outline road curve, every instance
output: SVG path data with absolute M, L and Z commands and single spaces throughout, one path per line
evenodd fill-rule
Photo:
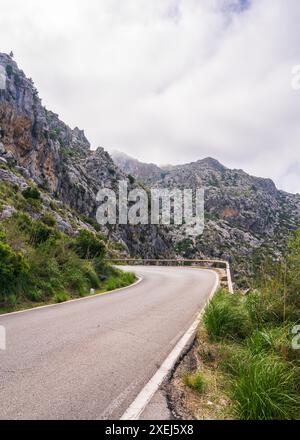
M 216 280 L 215 274 L 209 271 L 193 268 L 149 267 L 136 267 L 132 270 L 142 277 L 142 282 L 128 289 L 84 300 L 30 311 L 23 313 L 0 317 L 0 325 L 5 326 L 7 337 L 7 351 L 0 351 L 0 419 L 118 419 L 153 375 L 195 319 L 212 290 Z

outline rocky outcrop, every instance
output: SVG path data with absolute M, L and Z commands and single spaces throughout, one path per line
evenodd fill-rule
M 149 184 L 154 180 L 158 180 L 164 175 L 164 171 L 161 168 L 154 164 L 143 163 L 119 151 L 114 151 L 110 154 L 115 164 L 128 175 L 132 176 L 140 182 L 144 183 Z
M 287 240 L 292 231 L 300 227 L 300 195 L 294 195 L 278 190 L 271 180 L 251 176 L 241 170 L 232 170 L 227 168 L 214 159 L 208 158 L 184 165 L 164 167 L 152 174 L 151 169 L 146 166 L 127 156 L 125 163 L 115 158 L 117 164 L 126 172 L 131 171 L 134 176 L 149 186 L 163 188 L 195 189 L 200 188 L 205 188 L 205 224 L 204 233 L 196 238 L 189 235 L 186 225 L 171 228 L 169 233 L 172 237 L 172 242 L 177 255 L 192 258 L 210 257 L 231 260 L 235 268 L 240 267 L 239 273 L 247 275 L 244 269 L 250 267 L 258 256 L 267 255 L 277 260 L 286 248 Z M 134 168 L 138 166 L 139 170 L 134 174 Z
M 272 180 L 253 177 L 240 170 L 230 170 L 214 159 L 208 158 L 189 164 L 178 166 L 159 167 L 153 164 L 144 164 L 121 153 L 113 153 L 114 161 L 102 147 L 92 151 L 83 131 L 77 128 L 73 130 L 60 120 L 58 115 L 44 108 L 32 80 L 28 79 L 10 56 L 0 53 L 0 67 L 5 73 L 5 87 L 0 90 L 0 180 L 19 187 L 23 191 L 33 180 L 43 192 L 43 203 L 49 211 L 54 202 L 68 208 L 63 216 L 61 211 L 52 210 L 59 228 L 73 235 L 81 227 L 87 227 L 94 222 L 97 207 L 96 196 L 101 187 L 117 189 L 119 180 L 126 180 L 130 189 L 142 187 L 193 189 L 205 187 L 205 206 L 206 220 L 204 233 L 196 237 L 190 235 L 186 225 L 167 228 L 155 226 L 115 226 L 102 228 L 102 232 L 109 239 L 120 244 L 124 251 L 140 257 L 209 257 L 233 259 L 236 268 L 241 260 L 245 261 L 255 257 L 256 252 L 272 254 L 275 258 L 279 258 L 291 231 L 300 227 L 300 196 L 278 191 Z M 1 211 L 5 218 L 13 212 L 14 207 L 6 204 Z M 89 222 L 81 220 L 90 218 Z
M 5 72 L 5 88 L 0 91 L 0 165 L 9 166 L 10 170 L 0 170 L 0 179 L 22 186 L 27 179 L 32 180 L 41 188 L 49 192 L 50 196 L 70 207 L 84 217 L 89 217 L 95 221 L 97 205 L 96 196 L 100 188 L 106 187 L 117 190 L 118 180 L 126 180 L 130 189 L 138 185 L 119 168 L 115 164 L 107 152 L 102 148 L 92 151 L 83 131 L 77 128 L 73 130 L 60 120 L 58 115 L 44 108 L 32 80 L 27 78 L 10 56 L 0 53 L 0 65 Z M 125 250 L 134 254 L 141 254 L 150 257 L 155 257 L 167 254 L 172 250 L 167 236 L 155 226 L 148 225 L 140 228 L 118 227 L 103 228 L 103 233 L 112 240 L 121 243 Z M 67 219 L 61 219 L 54 213 L 57 220 L 62 230 L 73 232 Z M 19 174 L 23 176 L 20 182 Z

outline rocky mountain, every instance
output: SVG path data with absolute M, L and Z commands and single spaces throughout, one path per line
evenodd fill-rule
M 115 164 L 128 175 L 132 176 L 142 183 L 148 184 L 152 184 L 154 180 L 158 180 L 162 177 L 163 173 L 161 168 L 154 164 L 143 163 L 129 156 L 122 152 L 118 151 L 111 152 L 111 156 Z
M 243 273 L 246 278 L 256 260 L 263 255 L 268 255 L 277 260 L 286 247 L 287 240 L 292 231 L 300 227 L 300 195 L 294 195 L 278 190 L 273 182 L 269 179 L 253 177 L 241 170 L 232 170 L 227 168 L 214 159 L 208 158 L 193 163 L 177 166 L 170 166 L 161 168 L 157 167 L 152 175 L 152 165 L 148 167 L 127 156 L 126 161 L 121 161 L 118 157 L 114 157 L 115 162 L 125 173 L 129 172 L 148 187 L 190 189 L 205 188 L 205 226 L 204 233 L 197 237 L 188 236 L 186 225 L 171 228 L 170 232 L 177 254 L 189 258 L 213 257 L 231 260 L 235 268 L 239 267 L 240 281 L 242 285 Z
M 44 190 L 45 198 L 61 203 L 68 208 L 67 218 L 61 219 L 61 224 L 72 233 L 76 233 L 78 227 L 90 227 L 89 223 L 77 223 L 70 218 L 70 209 L 82 218 L 90 219 L 89 222 L 95 223 L 95 218 L 97 206 L 96 196 L 100 188 L 109 188 L 117 190 L 119 180 L 127 180 L 129 188 L 134 188 L 134 184 L 125 173 L 116 166 L 107 152 L 102 148 L 92 151 L 83 131 L 77 128 L 73 130 L 60 120 L 58 115 L 48 110 L 43 106 L 32 80 L 28 78 L 9 55 L 0 53 L 0 66 L 4 72 L 5 87 L 0 90 L 0 179 L 23 188 L 34 182 L 39 188 Z M 170 248 L 169 239 L 155 226 L 136 228 L 129 227 L 104 227 L 102 232 L 115 242 L 121 243 L 126 252 L 137 254 L 141 253 L 149 257 L 156 257 L 166 254 Z
M 0 183 L 5 184 L 0 193 L 4 195 L 0 201 L 0 218 L 7 218 L 18 208 L 16 199 L 4 196 L 8 184 L 21 191 L 33 184 L 37 185 L 42 194 L 44 212 L 30 211 L 35 219 L 49 211 L 53 214 L 60 228 L 70 234 L 77 234 L 80 228 L 100 229 L 95 220 L 97 207 L 96 196 L 100 188 L 111 188 L 117 191 L 119 180 L 126 180 L 130 189 L 145 187 L 192 189 L 205 187 L 205 206 L 206 218 L 204 234 L 197 236 L 190 236 L 186 225 L 165 227 L 154 226 L 109 226 L 101 228 L 101 232 L 124 253 L 146 258 L 167 257 L 185 257 L 190 258 L 213 257 L 231 259 L 243 285 L 243 276 L 247 277 L 256 258 L 266 254 L 278 259 L 286 246 L 287 238 L 292 230 L 300 227 L 300 196 L 278 191 L 273 182 L 269 180 L 250 176 L 241 170 L 230 170 L 211 158 L 200 160 L 194 163 L 178 166 L 159 167 L 153 164 L 144 164 L 123 154 L 114 153 L 113 158 L 102 148 L 93 151 L 83 131 L 78 128 L 70 129 L 57 115 L 44 107 L 32 80 L 28 78 L 9 55 L 0 53 L 1 82 L 0 93 Z

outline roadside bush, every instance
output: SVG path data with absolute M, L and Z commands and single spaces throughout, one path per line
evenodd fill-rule
M 120 288 L 120 286 L 119 281 L 115 278 L 109 278 L 106 283 L 106 288 L 109 292 L 110 291 Z
M 67 290 L 73 294 L 73 295 L 83 297 L 87 295 L 89 290 L 89 285 L 86 279 L 83 275 L 80 269 L 78 267 L 78 270 L 71 271 L 64 273 L 63 277 L 64 279 L 64 286 L 65 284 Z
M 93 259 L 93 266 L 100 280 L 105 280 L 112 276 L 116 276 L 119 272 L 117 269 L 112 266 L 111 266 L 105 262 L 102 258 L 95 258 L 97 259 Z
M 135 281 L 136 278 L 134 273 L 127 272 L 123 272 L 119 271 L 119 273 L 113 277 L 111 277 L 107 280 L 106 285 L 107 290 L 110 291 L 120 288 L 125 287 L 131 284 Z
M 28 273 L 29 267 L 26 261 L 24 256 L 20 253 L 15 251 L 7 244 L 1 241 L 0 242 L 0 298 L 14 291 L 17 285 L 18 281 Z
M 276 354 L 286 360 L 295 360 L 297 357 L 297 351 L 292 349 L 291 325 L 285 325 L 285 326 L 270 328 L 265 328 L 260 330 L 256 330 L 252 335 L 246 342 L 246 345 L 253 355 L 264 353 L 271 353 Z
M 284 296 L 282 292 L 276 292 L 266 289 L 261 291 L 257 292 L 250 293 L 247 297 L 246 302 L 246 306 L 253 322 L 258 326 L 263 326 L 267 324 L 280 325 L 284 322 L 286 318 L 291 318 L 293 310 L 289 307 L 284 307 Z
M 245 350 L 244 356 L 244 360 L 238 363 L 238 367 L 235 371 L 236 375 L 231 378 L 231 397 L 234 403 L 235 413 L 240 419 L 247 420 L 253 420 L 294 419 L 299 418 L 300 398 L 296 387 L 297 381 L 297 370 L 293 365 L 272 354 L 251 354 Z
M 43 301 L 44 297 L 43 292 L 40 290 L 32 289 L 27 291 L 26 294 L 27 299 L 33 302 L 37 302 L 36 303 Z
M 42 248 L 34 250 L 28 255 L 28 260 L 30 267 L 27 285 L 23 287 L 24 296 L 33 301 L 32 292 L 39 292 L 38 295 L 33 293 L 33 297 L 37 295 L 38 300 L 43 299 L 43 300 L 52 298 L 55 293 L 63 289 L 63 282 L 62 269 L 55 258 L 48 254 L 42 246 Z
M 124 273 L 105 263 L 104 259 L 105 251 L 105 245 L 100 235 L 84 230 L 75 238 L 70 237 L 63 233 L 58 231 L 54 217 L 50 213 L 46 213 L 38 220 L 34 220 L 27 214 L 22 211 L 18 211 L 9 219 L 1 222 L 0 239 L 0 300 L 4 307 L 14 308 L 14 299 L 19 303 L 30 301 L 38 303 L 48 301 L 64 301 L 64 295 L 71 297 L 82 297 L 88 295 L 91 289 L 106 289 L 107 282 L 110 290 L 130 284 L 136 277 L 132 274 Z M 25 202 L 24 197 L 20 194 L 21 199 Z
M 83 266 L 83 272 L 85 276 L 88 281 L 91 288 L 100 288 L 100 286 L 101 284 L 97 274 L 94 267 L 92 263 L 88 263 Z
M 252 351 L 245 349 L 245 346 L 237 343 L 224 343 L 220 348 L 220 368 L 226 373 L 232 376 L 236 377 L 245 369 Z
M 300 288 L 300 230 L 296 230 L 289 242 L 289 252 L 287 258 L 287 281 L 286 279 L 287 287 L 287 303 L 289 306 L 293 306 L 294 309 L 293 318 L 300 322 L 300 294 L 299 296 Z
M 74 248 L 79 257 L 85 259 L 104 258 L 105 254 L 105 246 L 103 241 L 95 234 L 87 230 L 81 230 L 78 236 L 75 240 Z
M 13 309 L 16 308 L 18 300 L 16 295 L 15 294 L 11 294 L 6 298 L 6 302 L 7 306 Z
M 223 339 L 230 339 L 234 340 L 239 339 L 243 339 L 250 335 L 252 330 L 252 324 L 248 312 L 244 305 L 244 299 L 239 294 L 231 295 L 222 289 L 217 294 L 206 309 L 203 320 L 204 324 L 209 336 L 212 341 L 219 341 Z
M 125 287 L 133 283 L 136 279 L 136 277 L 134 273 L 130 272 L 124 272 L 122 273 L 121 274 L 121 287 Z
M 234 410 L 233 417 L 245 420 L 272 420 L 277 419 L 288 420 L 300 418 L 300 376 L 299 351 L 292 349 L 292 329 L 300 320 L 300 231 L 297 231 L 289 242 L 289 252 L 281 262 L 267 261 L 255 283 L 257 290 L 251 292 L 246 296 L 235 294 L 231 296 L 222 291 L 217 294 L 206 311 L 204 317 L 204 322 L 208 336 L 215 343 L 210 345 L 218 352 L 212 358 L 217 361 L 212 366 L 221 371 L 226 392 Z M 211 350 L 206 350 L 204 355 L 208 354 L 208 359 L 211 359 Z
M 57 303 L 62 303 L 67 301 L 70 300 L 70 297 L 68 293 L 64 292 L 58 292 L 60 293 L 56 293 L 54 298 L 54 302 Z

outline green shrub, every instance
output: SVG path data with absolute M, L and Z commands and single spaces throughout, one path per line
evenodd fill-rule
M 16 225 L 21 231 L 26 233 L 30 233 L 32 226 L 33 222 L 31 218 L 28 214 L 21 212 L 17 211 L 13 216 L 12 219 L 16 224 Z
M 248 359 L 251 354 L 251 350 L 246 350 L 245 347 L 237 343 L 227 343 L 229 342 L 223 344 L 220 348 L 220 368 L 226 373 L 232 376 L 238 376 L 241 370 L 243 370 L 248 362 Z
M 116 290 L 116 289 L 120 288 L 120 284 L 118 279 L 113 278 L 109 278 L 106 283 L 106 287 L 107 291 L 109 291 Z
M 250 350 L 252 354 L 271 353 L 276 354 L 287 360 L 293 360 L 297 358 L 297 351 L 292 348 L 291 326 L 285 324 L 285 326 L 270 328 L 265 328 L 260 330 L 256 330 L 246 342 L 246 347 Z
M 59 263 L 52 255 L 49 255 L 47 247 L 42 247 L 32 250 L 28 257 L 28 262 L 30 266 L 27 284 L 23 287 L 23 291 L 26 298 L 32 300 L 32 291 L 39 291 L 40 298 L 44 300 L 52 298 L 57 291 L 61 291 L 64 287 L 63 282 L 63 270 Z
M 120 278 L 121 278 L 120 283 L 121 283 L 121 287 L 125 287 L 135 282 L 136 278 L 135 274 L 130 272 L 122 272 Z
M 15 294 L 11 294 L 7 297 L 6 302 L 7 306 L 11 308 L 16 308 L 18 300 L 17 301 L 17 296 Z
M 64 268 L 62 276 L 64 285 L 66 289 L 74 294 L 78 294 L 79 296 L 83 296 L 87 295 L 89 288 L 89 283 L 86 277 L 80 264 L 77 265 L 73 263 L 69 264 Z
M 96 272 L 93 264 L 89 263 L 83 266 L 83 272 L 85 276 L 88 281 L 91 288 L 100 288 L 100 281 Z
M 119 272 L 112 266 L 111 266 L 105 262 L 102 258 L 95 258 L 97 259 L 93 259 L 93 266 L 96 272 L 98 277 L 102 280 L 104 280 L 110 277 L 111 276 L 115 275 Z
M 59 128 L 55 128 L 57 129 L 54 129 L 49 133 L 50 139 L 54 141 L 58 140 L 61 133 L 61 130 Z
M 101 238 L 95 234 L 87 230 L 81 230 L 78 236 L 75 240 L 75 245 L 74 247 L 77 254 L 82 258 L 87 259 L 100 258 L 104 258 L 105 252 L 105 246 Z
M 109 278 L 106 283 L 106 288 L 109 292 L 110 291 L 121 288 L 126 287 L 134 282 L 136 278 L 134 273 L 127 272 L 123 272 L 119 271 L 117 274 Z
M 40 221 L 35 221 L 37 222 L 34 222 L 32 227 L 30 241 L 32 245 L 37 246 L 41 244 L 46 242 L 50 237 L 54 235 L 54 230 Z
M 198 373 L 190 375 L 186 375 L 184 378 L 184 383 L 185 385 L 201 394 L 205 392 L 207 386 L 207 382 L 202 373 L 198 372 Z
M 41 220 L 43 223 L 50 227 L 52 227 L 56 226 L 56 221 L 53 215 L 49 213 L 45 213 L 42 217 Z
M 50 205 L 51 210 L 56 212 L 59 209 L 57 203 L 53 201 L 51 201 L 49 207 Z
M 33 290 L 29 290 L 26 292 L 26 296 L 30 301 L 38 303 L 43 301 L 44 297 L 43 292 L 41 290 L 37 290 L 31 289 Z
M 263 330 L 256 330 L 253 334 L 247 341 L 247 346 L 255 356 L 255 354 L 259 354 L 262 352 L 267 352 L 271 350 L 274 346 L 275 341 L 275 337 L 274 332 L 271 331 L 266 329 L 261 329 Z
M 219 341 L 223 339 L 230 339 L 235 340 L 244 338 L 251 334 L 252 326 L 249 315 L 244 304 L 244 299 L 238 294 L 232 295 L 222 290 L 217 293 L 217 294 L 206 309 L 203 320 L 206 329 L 211 340 L 215 341 Z
M 277 290 L 269 288 L 265 288 L 260 291 L 253 292 L 247 295 L 246 306 L 253 322 L 258 327 L 268 325 L 279 326 L 287 321 L 296 322 L 300 317 L 299 310 L 295 303 L 285 301 L 283 290 Z
M 6 68 L 6 72 L 8 77 L 11 78 L 11 77 L 13 73 L 13 69 L 12 65 L 7 65 Z
M 256 283 L 258 290 L 248 295 L 247 305 L 253 321 L 262 327 L 266 324 L 275 325 L 280 325 L 286 321 L 296 322 L 300 322 L 300 294 L 299 296 L 300 287 L 300 230 L 294 232 L 288 243 L 288 251 L 284 258 L 280 263 L 276 263 L 268 258 L 258 273 Z
M 25 199 L 27 199 L 40 200 L 41 196 L 39 190 L 35 187 L 29 187 L 22 192 L 22 193 Z
M 277 356 L 270 354 L 262 354 L 254 355 L 245 351 L 244 355 L 244 359 L 240 361 L 231 380 L 231 397 L 234 403 L 235 413 L 240 419 L 247 420 L 295 419 L 300 417 L 299 409 L 300 407 L 300 398 L 296 388 L 297 378 L 297 369 L 291 364 L 286 362 Z
M 57 303 L 62 303 L 70 300 L 70 297 L 68 293 L 64 292 L 59 292 L 58 294 L 57 292 L 54 298 L 54 301 Z
M 286 302 L 287 300 L 287 305 L 294 308 L 294 313 L 291 319 L 297 319 L 300 323 L 300 294 L 299 296 L 300 288 L 300 229 L 296 231 L 292 237 L 289 242 L 289 252 L 287 258 L 287 266 L 285 267 L 287 276 L 286 283 L 287 295 Z
M 27 274 L 29 267 L 26 261 L 24 256 L 20 253 L 15 251 L 7 244 L 0 240 L 0 298 L 7 294 L 11 293 L 11 290 L 16 288 L 18 282 L 21 278 Z
M 30 206 L 26 201 L 42 203 L 37 199 L 29 197 L 38 197 L 35 188 L 27 188 L 24 194 L 25 199 L 21 193 L 11 193 L 12 198 L 16 198 L 25 205 L 20 209 L 9 219 L 1 222 L 0 239 L 0 302 L 4 306 L 15 307 L 11 304 L 14 298 L 20 305 L 25 301 L 39 302 L 50 301 L 62 301 L 64 296 L 70 297 L 87 296 L 91 288 L 97 289 L 101 288 L 105 289 L 107 281 L 110 277 L 108 285 L 110 289 L 126 286 L 135 279 L 133 274 L 124 274 L 104 262 L 105 244 L 100 235 L 85 230 L 81 231 L 78 237 L 72 238 L 57 230 L 55 218 L 48 212 L 44 213 L 39 220 L 34 220 L 22 210 Z M 6 186 L 0 183 L 0 199 L 2 192 L 7 193 Z

